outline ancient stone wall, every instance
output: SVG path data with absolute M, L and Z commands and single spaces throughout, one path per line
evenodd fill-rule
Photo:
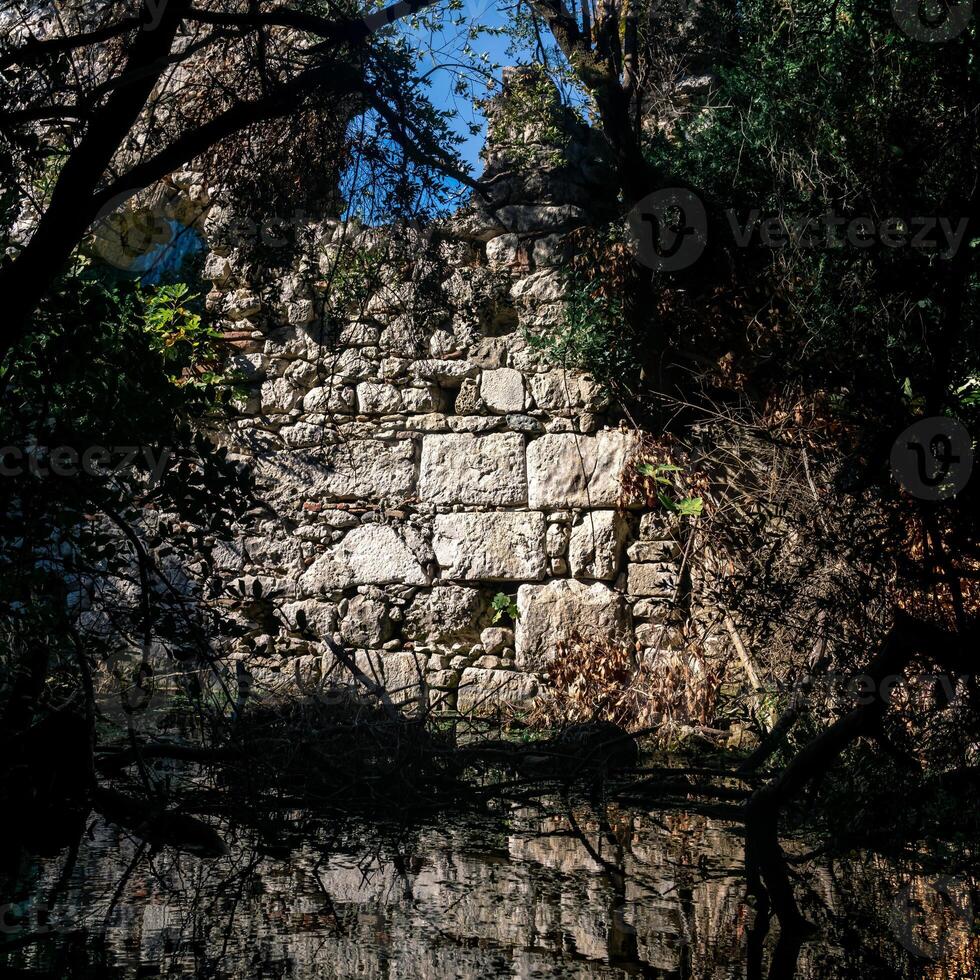
M 215 542 L 210 586 L 247 630 L 231 649 L 266 684 L 344 674 L 320 638 L 332 635 L 391 690 L 415 697 L 423 678 L 433 694 L 461 710 L 533 698 L 559 641 L 573 633 L 634 644 L 641 655 L 665 645 L 665 610 L 677 587 L 679 550 L 662 518 L 642 511 L 623 484 L 640 445 L 593 378 L 550 361 L 534 339 L 562 320 L 564 232 L 589 220 L 588 201 L 601 201 L 605 171 L 587 130 L 567 121 L 539 141 L 540 124 L 524 121 L 515 132 L 512 113 L 505 134 L 498 123 L 486 155 L 494 195 L 438 229 L 365 229 L 333 220 L 304 220 L 286 264 L 271 272 L 253 259 L 240 223 L 221 202 L 210 202 L 199 223 L 209 248 L 204 268 L 213 288 L 206 301 L 237 350 L 232 365 L 246 375 L 251 390 L 236 419 L 217 436 L 256 473 L 266 505 L 233 543 Z M 374 265 L 367 292 L 356 301 L 336 298 L 369 256 Z M 516 623 L 506 614 L 494 625 L 492 603 L 499 594 L 516 604 Z

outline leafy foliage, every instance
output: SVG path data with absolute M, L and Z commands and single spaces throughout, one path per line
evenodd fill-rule
M 222 373 L 220 365 L 223 356 L 221 333 L 205 322 L 198 310 L 198 294 L 193 294 L 185 282 L 154 287 L 139 294 L 143 304 L 143 324 L 151 346 L 163 359 L 165 373 L 174 385 L 194 389 L 196 398 L 204 402 L 219 401 L 228 394 L 241 395 L 245 392 L 235 375 Z
M 575 254 L 565 272 L 566 300 L 562 320 L 555 329 L 527 336 L 531 346 L 543 351 L 556 363 L 591 372 L 600 383 L 620 392 L 635 390 L 644 346 L 641 322 L 643 291 L 640 276 L 629 250 L 615 227 L 609 227 L 579 231 L 570 236 Z
M 516 601 L 510 596 L 502 592 L 498 592 L 494 596 L 491 602 L 491 607 L 494 612 L 492 619 L 493 624 L 499 622 L 507 616 L 515 625 L 520 615 Z

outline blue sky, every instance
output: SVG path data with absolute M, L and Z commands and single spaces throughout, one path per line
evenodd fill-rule
M 453 91 L 455 77 L 453 71 L 437 70 L 431 75 L 430 99 L 436 107 L 457 109 L 459 116 L 455 123 L 456 131 L 465 137 L 465 143 L 459 148 L 464 160 L 471 165 L 477 176 L 482 168 L 479 157 L 484 141 L 484 119 L 470 104 L 468 97 L 456 95 Z M 486 27 L 501 27 L 507 22 L 508 16 L 502 9 L 502 0 L 463 0 L 463 8 L 460 12 L 470 23 L 475 22 Z M 507 49 L 510 43 L 510 38 L 481 35 L 472 45 L 473 50 L 481 54 L 487 52 L 491 64 L 504 67 L 515 59 L 507 56 Z M 449 45 L 444 54 L 460 51 L 462 45 L 455 37 L 453 32 L 445 31 L 437 38 L 428 39 L 434 48 L 441 42 Z M 470 123 L 481 124 L 481 134 L 474 136 L 469 134 L 466 126 Z M 425 71 L 433 67 L 433 60 L 426 60 L 421 67 Z M 500 80 L 499 66 L 493 74 Z

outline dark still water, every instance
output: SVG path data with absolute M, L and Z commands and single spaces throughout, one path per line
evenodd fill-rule
M 586 804 L 569 811 L 556 801 L 551 812 L 514 810 L 501 817 L 462 818 L 411 830 L 348 823 L 343 828 L 306 824 L 299 814 L 283 825 L 302 832 L 259 845 L 257 834 L 218 826 L 230 846 L 227 856 L 208 861 L 164 848 L 156 852 L 99 818 L 90 818 L 78 847 L 44 858 L 23 858 L 5 869 L 1 977 L 465 978 L 641 977 L 729 979 L 766 975 L 778 928 L 766 932 L 747 897 L 738 827 L 698 815 L 607 810 L 603 817 Z M 800 863 L 796 885 L 804 912 L 818 927 L 800 948 L 796 975 L 803 978 L 874 977 L 964 978 L 977 976 L 973 908 L 968 882 L 942 876 L 911 876 L 875 858 L 855 856 L 844 861 Z M 804 854 L 806 847 L 785 844 L 788 853 Z

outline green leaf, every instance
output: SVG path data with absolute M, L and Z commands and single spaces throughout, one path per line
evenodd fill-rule
M 681 500 L 676 503 L 676 511 L 685 516 L 692 516 L 696 517 L 701 515 L 703 507 L 703 502 L 701 497 L 687 498 Z

